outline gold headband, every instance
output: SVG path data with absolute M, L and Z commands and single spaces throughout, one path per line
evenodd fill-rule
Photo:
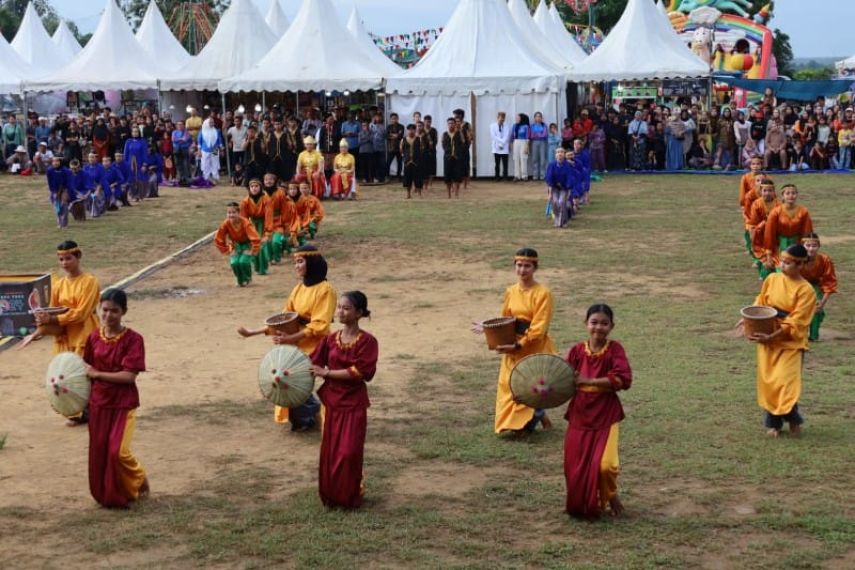
M 820 239 L 818 238 L 802 238 L 801 241 L 802 244 L 813 243 L 820 245 Z
M 514 257 L 514 261 L 539 262 L 538 261 L 538 257 L 535 257 L 518 255 Z
M 80 248 L 78 247 L 73 247 L 75 248 L 67 249 L 58 249 L 57 251 L 57 255 L 60 256 L 70 254 L 74 255 L 75 254 L 80 254 L 82 253 Z
M 318 251 L 298 251 L 293 253 L 294 258 L 295 257 L 302 257 L 309 256 L 320 255 L 322 254 Z
M 784 259 L 792 261 L 805 261 L 807 258 L 807 256 L 802 257 L 798 257 L 793 255 L 788 252 L 784 251 L 781 256 L 783 260 Z

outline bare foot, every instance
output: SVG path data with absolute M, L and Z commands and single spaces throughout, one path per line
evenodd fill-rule
M 776 438 L 779 436 L 780 432 L 781 431 L 775 428 L 771 428 L 766 432 L 767 436 L 768 436 Z
M 147 498 L 150 494 L 150 486 L 149 481 L 146 477 L 139 489 L 138 494 L 138 499 L 143 499 Z
M 789 426 L 789 432 L 791 436 L 795 437 L 799 437 L 801 433 L 801 426 L 798 424 L 790 423 Z
M 624 507 L 618 496 L 616 495 L 609 500 L 609 504 L 611 512 L 611 516 L 615 517 L 619 517 L 623 515 L 624 511 Z

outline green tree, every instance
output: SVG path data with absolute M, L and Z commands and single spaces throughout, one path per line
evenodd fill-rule
M 7 42 L 13 39 L 19 26 L 20 18 L 4 7 L 0 7 L 0 31 Z
M 835 70 L 830 67 L 810 67 L 795 71 L 792 78 L 798 80 L 825 80 L 832 79 L 835 75 Z
M 147 9 L 149 4 L 149 0 L 117 0 L 118 4 L 125 14 L 134 30 L 140 25 Z M 168 23 L 174 11 L 182 4 L 189 3 L 183 0 L 156 0 L 156 4 Z M 228 8 L 231 0 L 201 0 L 201 3 L 206 4 L 211 8 L 217 18 Z
M 794 56 L 790 41 L 790 36 L 776 28 L 774 31 L 774 36 L 773 53 L 777 62 L 778 72 L 780 75 L 793 76 L 793 62 Z

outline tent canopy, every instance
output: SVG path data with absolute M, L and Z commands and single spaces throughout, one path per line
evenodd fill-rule
M 278 39 L 271 30 L 251 0 L 233 0 L 221 19 L 213 35 L 198 56 L 175 72 L 168 74 L 160 83 L 162 90 L 217 90 L 219 80 L 239 74 L 257 64 L 271 49 L 276 43 Z M 303 57 L 311 61 L 310 52 L 304 50 Z
M 576 65 L 586 58 L 588 54 L 582 49 L 576 41 L 569 33 L 563 24 L 559 24 L 553 17 L 546 5 L 545 0 L 541 0 L 535 12 L 533 19 L 541 34 L 546 37 L 555 50 Z
M 34 7 L 34 3 L 30 2 L 27 7 L 23 18 L 11 45 L 20 56 L 22 60 L 31 67 L 31 76 L 45 75 L 60 68 L 72 59 L 67 52 L 58 51 L 45 29 L 39 16 Z
M 307 91 L 330 90 L 370 90 L 380 88 L 384 77 L 388 75 L 388 70 L 374 63 L 369 55 L 339 20 L 331 0 L 304 0 L 296 17 L 286 33 L 262 60 L 246 72 L 219 82 L 220 91 Z
M 154 0 L 151 0 L 149 4 L 142 22 L 136 33 L 136 38 L 146 52 L 165 69 L 173 71 L 178 69 L 191 62 L 192 58 L 179 42 L 167 25 L 161 13 Z
M 374 42 L 364 26 L 356 5 L 354 5 L 347 26 L 348 30 L 361 45 L 372 61 L 379 67 L 385 70 L 385 77 L 389 77 L 398 75 L 402 72 L 401 68 L 385 55 Z
M 59 24 L 52 38 L 52 40 L 57 47 L 57 49 L 65 53 L 71 54 L 69 61 L 82 51 L 82 48 L 66 24 L 64 20 L 60 20 Z
M 592 54 L 570 72 L 571 79 L 575 81 L 624 81 L 654 79 L 706 77 L 710 75 L 709 65 L 690 51 L 673 29 L 652 0 L 629 0 L 625 10 L 619 21 L 602 43 Z
M 28 67 L 18 54 L 9 44 L 0 33 L 0 94 L 19 94 L 21 91 L 21 81 L 29 75 Z
M 530 50 L 539 53 L 542 59 L 550 62 L 555 66 L 568 70 L 574 67 L 574 63 L 569 54 L 558 50 L 549 37 L 545 38 L 530 14 L 527 4 L 524 0 L 508 0 L 508 8 L 521 36 L 530 45 Z
M 265 17 L 266 22 L 277 38 L 281 38 L 290 26 L 289 20 L 284 13 L 281 7 L 279 0 L 270 0 L 269 8 Z
M 529 44 L 522 36 L 503 0 L 461 0 L 441 35 L 419 63 L 399 76 L 387 80 L 387 92 L 440 95 L 502 93 L 526 93 L 559 92 L 565 82 L 565 70 L 544 59 L 530 48 Z
M 78 56 L 67 65 L 48 76 L 24 83 L 24 91 L 77 91 L 151 89 L 157 89 L 157 79 L 162 73 L 157 64 L 141 47 L 134 36 L 126 20 L 114 0 L 106 0 L 106 6 L 93 36 Z

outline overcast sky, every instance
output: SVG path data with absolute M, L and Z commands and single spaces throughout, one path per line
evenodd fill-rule
M 847 57 L 855 53 L 855 45 L 852 41 L 852 24 L 855 20 L 855 0 L 776 0 L 775 5 L 776 16 L 771 25 L 779 28 L 790 35 L 796 57 Z M 457 0 L 332 0 L 345 20 L 355 2 L 369 31 L 382 35 L 388 35 L 444 26 L 455 7 Z M 75 21 L 83 32 L 94 30 L 105 0 L 51 0 L 62 17 Z M 292 19 L 295 15 L 301 0 L 279 0 L 287 16 Z M 271 0 L 254 0 L 264 14 Z

